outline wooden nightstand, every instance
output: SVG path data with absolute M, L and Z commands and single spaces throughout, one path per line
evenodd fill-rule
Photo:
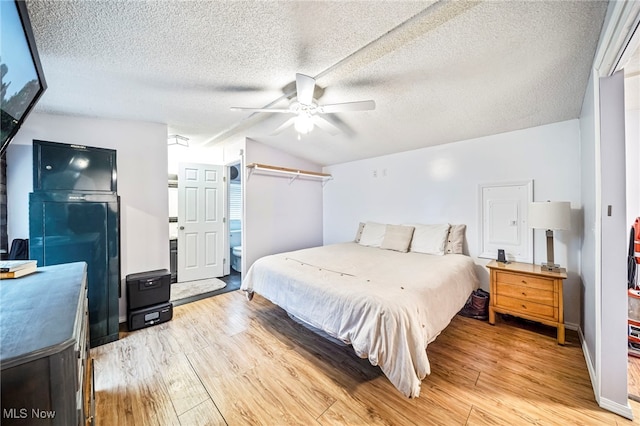
M 495 312 L 508 314 L 552 326 L 557 328 L 557 340 L 560 345 L 565 344 L 565 333 L 563 313 L 563 280 L 567 278 L 565 268 L 558 272 L 543 271 L 540 265 L 514 262 L 506 264 L 493 261 L 486 265 L 490 272 L 490 293 L 489 324 L 495 324 Z

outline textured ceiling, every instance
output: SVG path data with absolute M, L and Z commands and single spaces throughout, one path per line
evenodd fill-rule
M 26 1 L 49 88 L 36 109 L 42 112 L 167 123 L 170 132 L 190 137 L 192 145 L 220 143 L 229 137 L 246 136 L 324 165 L 338 163 L 535 126 L 578 117 L 606 8 L 606 1 L 493 1 L 481 2 L 357 1 L 353 2 L 275 1 L 254 2 L 178 1 Z M 233 112 L 230 106 L 285 107 L 296 71 L 316 77 L 318 85 L 325 89 L 320 104 L 375 99 L 376 110 L 335 114 L 331 117 L 344 131 L 334 137 L 318 129 L 298 139 L 292 128 L 274 137 L 271 132 L 290 117 L 284 114 Z

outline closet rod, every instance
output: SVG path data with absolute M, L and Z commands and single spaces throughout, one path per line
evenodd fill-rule
M 323 179 L 332 179 L 332 175 L 324 173 L 302 170 L 288 168 L 257 163 L 252 163 L 246 166 L 247 168 L 255 170 L 275 172 L 285 174 L 299 176 L 304 176 L 315 177 Z

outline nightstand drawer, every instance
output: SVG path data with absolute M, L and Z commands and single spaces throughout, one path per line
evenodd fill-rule
M 502 296 L 525 300 L 528 302 L 532 302 L 547 305 L 553 306 L 556 304 L 553 290 L 544 290 L 530 286 L 506 284 L 498 282 L 496 286 L 496 291 L 497 295 Z
M 519 285 L 525 285 L 529 287 L 538 289 L 543 290 L 553 291 L 553 280 L 524 275 L 525 274 L 519 274 L 500 271 L 496 273 L 496 280 L 498 284 L 501 283 Z
M 553 306 L 545 305 L 509 297 L 498 295 L 496 297 L 496 306 L 515 310 L 519 312 L 541 317 L 545 317 L 551 319 L 557 319 L 557 309 Z
M 501 263 L 495 261 L 488 262 L 487 267 L 490 271 L 490 290 L 489 323 L 493 325 L 496 319 L 496 313 L 512 315 L 549 325 L 557 328 L 557 338 L 558 344 L 565 344 L 565 333 L 563 303 L 563 280 L 567 278 L 565 269 L 555 272 L 545 271 L 538 265 L 517 262 Z

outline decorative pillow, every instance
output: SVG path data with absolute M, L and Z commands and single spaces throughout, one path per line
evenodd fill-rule
M 359 225 L 354 242 L 359 243 L 361 238 L 362 233 L 365 225 L 365 223 L 361 222 L 360 221 Z
M 381 247 L 383 249 L 388 249 L 406 253 L 408 251 L 412 238 L 413 233 L 415 228 L 413 226 L 391 225 L 386 225 L 385 235 Z
M 463 224 L 459 225 L 451 225 L 448 233 L 447 240 L 445 246 L 445 254 L 463 254 L 464 234 L 465 236 L 466 225 Z
M 450 226 L 447 222 L 447 224 L 421 225 L 419 224 L 413 225 L 415 228 L 411 244 L 410 251 L 415 252 L 438 255 L 444 255 L 445 244 Z
M 386 225 L 374 222 L 366 222 L 359 243 L 360 244 L 365 246 L 380 247 L 384 238 L 385 233 L 386 229 Z

